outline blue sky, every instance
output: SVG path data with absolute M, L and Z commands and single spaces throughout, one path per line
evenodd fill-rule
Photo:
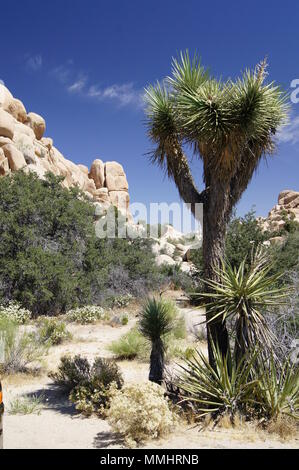
M 94 159 L 117 160 L 123 164 L 129 181 L 132 202 L 170 202 L 180 200 L 173 182 L 166 180 L 160 170 L 150 165 L 144 155 L 152 148 L 146 136 L 143 112 L 140 99 L 144 86 L 170 73 L 171 57 L 187 47 L 192 54 L 196 50 L 215 76 L 235 77 L 246 67 L 252 67 L 267 54 L 270 65 L 269 78 L 278 81 L 289 91 L 291 81 L 299 77 L 298 55 L 299 51 L 299 34 L 298 29 L 299 3 L 294 1 L 275 2 L 250 0 L 250 2 L 184 0 L 115 1 L 89 0 L 29 0 L 28 1 L 1 2 L 1 19 L 0 38 L 1 50 L 0 77 L 15 96 L 23 101 L 27 109 L 44 115 L 47 125 L 46 134 L 52 137 L 55 145 L 66 157 L 89 166 Z M 289 188 L 299 190 L 298 176 L 299 172 L 299 103 L 293 105 L 291 126 L 283 134 L 276 155 L 267 162 L 262 163 L 238 206 L 238 213 L 243 214 L 255 204 L 258 215 L 265 215 L 275 203 L 280 190 Z M 192 165 L 199 187 L 201 187 L 201 162 L 193 161 Z

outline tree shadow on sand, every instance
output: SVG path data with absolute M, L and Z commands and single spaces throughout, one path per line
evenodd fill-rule
M 93 443 L 93 447 L 99 449 L 108 448 L 106 447 L 112 446 L 116 446 L 116 445 L 120 448 L 124 446 L 124 441 L 121 435 L 111 432 L 99 432 L 95 437 Z
M 24 397 L 31 398 L 37 397 L 36 398 L 40 399 L 42 406 L 43 410 L 54 410 L 62 414 L 66 414 L 72 416 L 79 415 L 73 403 L 69 400 L 67 395 L 55 386 L 49 386 L 49 387 L 37 390 L 29 393 L 23 394 Z

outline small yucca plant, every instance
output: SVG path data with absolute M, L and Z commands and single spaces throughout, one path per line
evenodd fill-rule
M 196 351 L 192 358 L 185 360 L 185 365 L 180 366 L 183 372 L 177 383 L 184 396 L 182 400 L 190 402 L 194 405 L 199 418 L 209 413 L 213 413 L 215 417 L 224 414 L 230 415 L 232 422 L 237 411 L 245 410 L 247 405 L 251 404 L 253 393 L 257 383 L 257 379 L 252 379 L 253 375 L 253 368 L 256 357 L 255 351 L 249 354 L 246 361 L 244 357 L 238 364 L 228 355 L 224 358 L 218 347 L 212 343 L 215 364 L 212 366 L 201 351 Z
M 161 299 L 152 298 L 147 300 L 142 310 L 139 322 L 139 330 L 147 339 L 151 341 L 152 347 L 150 359 L 150 367 L 149 380 L 161 384 L 163 379 L 165 355 L 165 349 L 164 338 L 173 330 L 173 320 L 169 310 L 169 304 Z
M 259 249 L 252 260 L 251 266 L 246 271 L 246 260 L 243 260 L 238 269 L 234 268 L 226 261 L 222 261 L 221 269 L 214 268 L 218 280 L 206 280 L 205 282 L 209 289 L 209 292 L 199 294 L 199 296 L 208 299 L 207 307 L 209 315 L 208 323 L 219 320 L 224 321 L 229 318 L 235 321 L 236 342 L 235 343 L 235 356 L 238 363 L 245 354 L 248 349 L 256 346 L 262 347 L 264 351 L 272 349 L 276 339 L 269 327 L 266 320 L 265 314 L 269 309 L 282 303 L 282 299 L 287 296 L 289 289 L 276 287 L 276 283 L 280 275 L 270 275 L 271 265 L 268 261 L 266 256 Z
M 286 415 L 294 418 L 299 419 L 299 370 L 298 365 L 294 364 L 287 358 L 281 366 L 278 366 L 272 353 L 268 361 L 258 361 L 258 369 L 259 377 L 257 391 L 257 401 L 260 405 L 262 407 L 263 415 L 265 415 L 270 419 L 276 420 L 280 415 Z

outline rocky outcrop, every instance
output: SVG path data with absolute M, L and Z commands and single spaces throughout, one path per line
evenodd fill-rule
M 293 220 L 299 222 L 299 192 L 292 190 L 284 190 L 279 193 L 278 199 L 278 203 L 271 210 L 266 218 L 260 218 L 258 219 L 264 231 L 277 232 L 283 229 L 288 220 Z
M 0 83 L 0 176 L 22 169 L 35 172 L 40 178 L 44 178 L 47 172 L 51 172 L 58 176 L 64 176 L 62 185 L 68 188 L 76 185 L 87 195 L 89 199 L 100 205 L 105 209 L 112 205 L 117 206 L 130 220 L 128 182 L 122 165 L 116 162 L 104 162 L 100 159 L 95 159 L 89 169 L 84 165 L 77 165 L 63 156 L 61 152 L 54 146 L 53 139 L 44 136 L 46 125 L 45 118 L 33 112 L 27 113 L 26 109 L 22 102 L 14 97 L 4 85 Z

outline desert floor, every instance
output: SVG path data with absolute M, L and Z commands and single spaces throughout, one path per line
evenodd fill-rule
M 6 410 L 4 422 L 4 447 L 8 449 L 69 448 L 99 449 L 123 447 L 123 441 L 113 433 L 107 421 L 95 417 L 87 418 L 79 416 L 74 407 L 55 387 L 47 375 L 47 371 L 57 368 L 61 355 L 67 353 L 84 355 L 91 359 L 97 355 L 111 357 L 106 348 L 111 341 L 118 338 L 131 328 L 136 322 L 136 317 L 132 315 L 128 325 L 115 327 L 101 324 L 91 325 L 77 325 L 71 324 L 69 328 L 73 335 L 73 340 L 60 346 L 51 348 L 46 359 L 44 374 L 35 377 L 23 375 L 10 377 L 3 381 L 4 395 Z M 277 435 L 258 430 L 254 426 L 246 425 L 237 429 L 223 428 L 201 431 L 193 426 L 183 424 L 176 428 L 170 436 L 166 439 L 148 441 L 144 448 L 161 449 L 172 449 L 235 448 L 299 448 L 299 436 L 287 441 L 282 439 Z M 9 415 L 9 403 L 18 396 L 41 395 L 43 396 L 43 404 L 39 414 L 17 415 Z M 148 374 L 148 364 L 135 361 L 118 361 L 123 374 L 125 381 L 141 382 L 147 380 Z M 185 315 L 189 333 L 191 336 L 200 311 L 188 308 L 181 308 L 181 312 Z

